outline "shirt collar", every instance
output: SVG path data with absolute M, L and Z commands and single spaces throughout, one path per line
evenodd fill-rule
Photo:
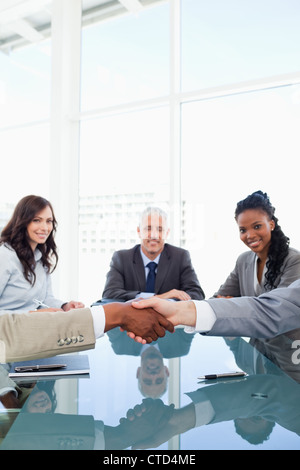
M 37 248 L 36 249 L 34 252 L 34 257 L 36 262 L 40 260 L 42 256 L 42 252 Z
M 145 268 L 147 264 L 151 261 L 153 261 L 157 263 L 158 264 L 160 258 L 161 252 L 154 260 L 150 260 L 144 253 L 143 254 L 142 247 L 140 247 L 140 251 L 144 266 Z

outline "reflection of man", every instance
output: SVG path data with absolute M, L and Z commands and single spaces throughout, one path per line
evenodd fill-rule
M 126 425 L 129 432 L 135 433 L 136 438 L 147 429 L 148 433 L 147 439 L 137 440 L 134 447 L 140 449 L 157 447 L 174 436 L 188 431 L 193 428 L 228 421 L 234 421 L 236 432 L 244 439 L 253 444 L 261 443 L 269 437 L 276 423 L 290 431 L 300 435 L 300 416 L 298 403 L 300 398 L 299 384 L 288 377 L 266 358 L 253 349 L 248 343 L 239 338 L 232 341 L 231 347 L 236 353 L 235 358 L 240 365 L 252 375 L 242 379 L 217 382 L 208 385 L 205 383 L 197 390 L 187 394 L 193 402 L 181 408 L 175 409 L 162 404 L 160 400 L 143 400 L 144 412 L 140 414 L 140 407 L 137 406 L 127 412 L 127 420 Z M 162 406 L 170 416 L 161 427 L 153 420 L 158 403 L 161 417 L 163 416 Z M 201 440 L 198 447 L 201 448 Z
M 150 345 L 145 345 L 141 355 L 141 366 L 137 370 L 137 376 L 139 389 L 144 397 L 148 397 L 157 398 L 163 395 L 167 388 L 167 384 L 169 375 L 169 371 L 168 367 L 164 365 L 162 354 L 157 347 Z
M 142 213 L 139 226 L 137 231 L 142 243 L 130 249 L 117 251 L 113 255 L 103 293 L 104 298 L 118 299 L 127 301 L 139 297 L 154 295 L 167 299 L 185 300 L 194 299 L 203 299 L 204 295 L 191 262 L 189 252 L 181 248 L 165 243 L 169 232 L 167 214 L 159 208 L 149 207 Z M 152 285 L 149 281 L 152 276 Z
M 166 389 L 169 373 L 168 369 L 163 362 L 163 358 L 169 358 L 180 357 L 188 354 L 194 335 L 186 333 L 182 328 L 176 329 L 173 334 L 167 331 L 165 336 L 147 346 L 134 341 L 118 328 L 114 328 L 107 333 L 112 347 L 115 353 L 119 355 L 125 355 L 141 356 L 141 365 L 137 371 L 137 376 L 139 385 L 139 389 L 144 396 L 155 398 L 162 396 Z

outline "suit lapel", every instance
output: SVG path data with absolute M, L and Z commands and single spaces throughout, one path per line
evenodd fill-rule
M 246 263 L 245 266 L 244 277 L 245 275 L 244 280 L 246 287 L 245 291 L 248 292 L 252 292 L 251 296 L 255 296 L 254 283 L 254 271 L 256 256 L 253 252 L 249 253 L 249 258 Z
M 133 262 L 133 271 L 137 285 L 139 286 L 138 288 L 141 292 L 145 291 L 146 282 L 145 277 L 145 269 L 144 267 L 142 258 L 140 254 L 140 245 L 137 245 L 134 251 L 132 262 Z
M 163 250 L 160 256 L 159 264 L 158 265 L 156 278 L 155 287 L 155 291 L 156 293 L 160 292 L 164 279 L 166 279 L 170 268 L 171 262 L 171 258 L 167 245 L 165 245 Z

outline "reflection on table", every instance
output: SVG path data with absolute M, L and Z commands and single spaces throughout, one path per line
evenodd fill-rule
M 38 381 L 25 389 L 24 384 L 12 382 L 8 377 L 6 369 L 2 366 L 0 383 L 2 408 L 1 413 L 1 450 L 12 449 L 167 449 L 169 440 L 180 434 L 180 449 L 207 449 L 208 435 L 211 448 L 284 448 L 300 449 L 299 366 L 297 359 L 297 333 L 267 341 L 250 341 L 240 338 L 211 338 L 198 335 L 189 335 L 180 329 L 144 349 L 116 328 L 99 342 L 95 350 L 89 352 L 91 371 L 89 379 L 58 379 L 54 381 Z M 180 406 L 169 401 L 167 387 L 159 388 L 168 374 L 168 368 L 164 361 L 171 361 L 176 358 L 181 358 L 181 372 L 177 382 L 180 389 Z M 232 370 L 243 370 L 248 374 L 244 378 L 200 381 L 196 378 L 209 371 L 214 373 Z M 63 388 L 76 391 L 71 408 Z M 147 379 L 144 384 L 137 386 L 136 375 Z M 151 377 L 163 379 L 161 383 L 152 383 Z M 8 386 L 10 395 L 6 396 L 5 390 Z

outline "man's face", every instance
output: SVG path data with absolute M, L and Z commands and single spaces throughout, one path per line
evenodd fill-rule
M 140 390 L 141 390 L 144 396 L 148 396 L 154 398 L 162 395 L 166 389 L 169 372 L 168 368 L 164 365 L 162 355 L 154 346 L 150 346 L 149 348 L 145 350 L 141 356 L 141 367 L 138 367 L 137 373 L 137 377 L 139 381 Z
M 165 241 L 168 235 L 169 231 L 166 224 L 166 220 L 160 216 L 156 213 L 153 213 L 147 216 L 147 215 L 143 218 L 140 226 L 137 230 L 141 241 L 141 245 L 143 253 L 151 260 L 155 259 L 163 250 Z

